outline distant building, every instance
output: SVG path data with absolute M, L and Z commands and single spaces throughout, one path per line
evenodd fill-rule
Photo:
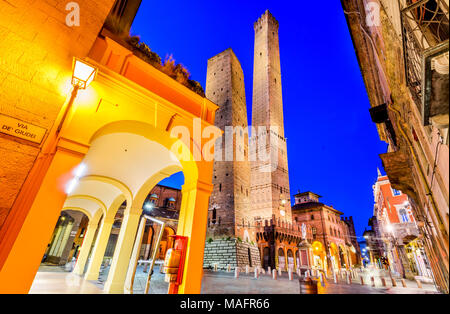
M 388 258 L 390 269 L 404 277 L 412 279 L 416 276 L 428 278 L 432 277 L 428 261 L 423 251 L 423 246 L 421 237 L 413 214 L 411 205 L 408 196 L 400 191 L 392 188 L 388 177 L 382 175 L 378 169 L 378 175 L 377 180 L 373 187 L 375 204 L 374 207 L 374 215 L 378 224 L 379 237 L 382 241 L 384 248 L 384 255 Z
M 271 267 L 275 266 L 287 269 L 289 265 L 296 262 L 300 267 L 319 269 L 328 273 L 357 266 L 361 264 L 359 246 L 356 240 L 352 217 L 342 218 L 343 213 L 328 205 L 319 202 L 320 195 L 310 192 L 303 192 L 295 195 L 295 203 L 292 207 L 292 222 L 284 222 L 273 218 L 270 225 L 266 222 L 263 229 L 264 233 L 260 234 L 258 241 L 265 265 L 268 260 Z M 295 256 L 296 258 L 290 262 L 290 258 Z M 308 265 L 304 265 L 304 261 L 308 261 Z M 267 228 L 272 225 L 272 229 Z M 293 247 L 296 243 L 297 248 Z

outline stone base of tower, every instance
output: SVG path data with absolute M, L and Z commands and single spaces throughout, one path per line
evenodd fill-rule
M 257 245 L 246 242 L 242 242 L 235 238 L 231 238 L 227 239 L 216 239 L 212 241 L 206 242 L 204 257 L 203 268 L 214 269 L 214 265 L 217 264 L 217 270 L 227 270 L 227 265 L 230 265 L 232 270 L 237 267 L 244 269 L 248 265 L 252 271 L 256 267 L 261 267 L 261 262 L 260 253 Z

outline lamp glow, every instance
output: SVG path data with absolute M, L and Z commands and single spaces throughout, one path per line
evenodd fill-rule
M 144 206 L 145 209 L 149 210 L 153 209 L 154 206 L 153 203 L 149 202 L 147 202 Z
M 78 184 L 79 183 L 79 179 L 78 177 L 74 177 L 68 184 L 66 188 L 66 194 L 68 194 L 68 195 L 72 193 Z
M 84 163 L 82 163 L 76 168 L 74 173 L 76 177 L 80 178 L 85 174 L 87 167 Z
M 387 231 L 392 233 L 393 231 L 393 226 L 390 224 L 389 223 L 386 227 L 386 229 Z
M 95 77 L 98 69 L 89 64 L 77 58 L 74 58 L 73 62 L 72 83 L 73 86 L 77 86 L 80 89 L 85 89 L 92 82 Z

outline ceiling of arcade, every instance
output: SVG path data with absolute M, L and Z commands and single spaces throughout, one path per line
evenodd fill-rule
M 125 200 L 128 207 L 130 203 L 136 202 L 131 207 L 142 208 L 141 200 L 136 200 L 137 195 L 147 195 L 151 188 L 162 179 L 171 175 L 176 172 L 184 170 L 179 160 L 165 147 L 140 135 L 129 133 L 109 133 L 93 140 L 89 150 L 81 164 L 82 172 L 77 174 L 79 178 L 75 186 L 69 193 L 64 207 L 77 208 L 82 208 L 94 216 L 97 211 L 101 210 L 108 215 L 113 215 Z

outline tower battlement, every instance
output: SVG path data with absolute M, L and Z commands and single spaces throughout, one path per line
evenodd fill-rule
M 269 10 L 266 10 L 264 14 L 260 17 L 258 19 L 254 24 L 254 27 L 255 31 L 256 31 L 264 26 L 263 25 L 267 24 L 267 23 L 274 26 L 278 29 L 279 25 L 278 21 L 275 18 L 270 12 Z

